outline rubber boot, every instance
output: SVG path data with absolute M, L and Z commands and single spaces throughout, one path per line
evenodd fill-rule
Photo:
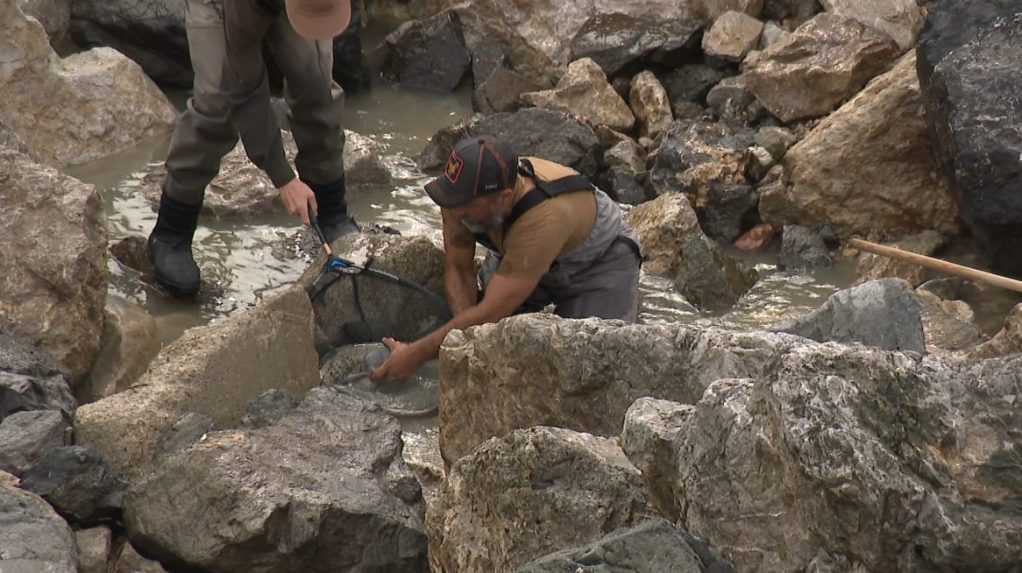
M 200 271 L 193 258 L 191 247 L 201 206 L 192 206 L 170 198 L 164 193 L 161 197 L 158 220 L 148 240 L 149 256 L 154 266 L 156 281 L 176 296 L 191 297 L 200 289 Z
M 345 182 L 344 177 L 330 184 L 315 184 L 309 185 L 315 195 L 318 208 L 318 217 L 319 223 L 327 240 L 332 243 L 338 238 L 351 233 L 356 233 L 360 231 L 359 227 L 349 215 L 345 198 Z

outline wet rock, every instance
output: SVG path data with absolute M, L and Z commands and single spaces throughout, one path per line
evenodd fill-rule
M 831 341 L 846 344 L 856 343 L 885 350 L 908 351 L 922 353 L 926 351 L 920 304 L 908 282 L 898 279 L 881 279 L 835 293 L 817 310 L 804 317 L 776 325 L 774 330 L 806 337 L 820 342 Z
M 764 23 L 744 13 L 735 11 L 728 11 L 715 20 L 712 26 L 704 36 L 702 42 L 704 53 L 710 57 L 732 62 L 741 62 L 749 52 L 758 46 Z
M 516 72 L 503 67 L 498 67 L 484 80 L 478 83 L 473 95 L 473 104 L 476 111 L 486 113 L 515 112 L 521 107 L 520 96 L 525 93 L 537 91 L 541 89 L 540 85 Z
M 756 209 L 758 202 L 758 196 L 751 186 L 741 185 L 715 184 L 710 186 L 706 204 L 698 210 L 701 227 L 705 230 L 706 235 L 713 239 L 730 243 L 736 240 L 746 229 L 751 228 L 756 216 Z
M 969 358 L 973 360 L 979 360 L 1022 353 L 1022 305 L 1018 305 L 1009 313 L 1004 322 L 1002 329 L 990 340 L 980 345 L 968 354 Z
M 667 92 L 669 99 L 672 103 L 672 109 L 677 107 L 682 102 L 690 102 L 700 104 L 704 104 L 711 88 L 721 82 L 727 75 L 725 71 L 703 64 L 687 64 L 660 76 L 660 80 Z M 679 115 L 675 110 L 675 116 Z
M 717 117 L 728 122 L 742 124 L 750 124 L 759 118 L 762 108 L 749 88 L 745 76 L 734 76 L 726 78 L 712 88 L 706 96 L 707 106 L 714 111 Z
M 1018 120 L 1022 105 L 1015 96 L 1022 88 L 1022 72 L 1017 65 L 1022 49 L 1022 6 L 1006 0 L 974 0 L 960 3 L 940 3 L 932 5 L 920 39 L 918 69 L 930 138 L 935 157 L 957 198 L 963 222 L 981 242 L 983 250 L 995 260 L 995 271 L 1022 277 L 1022 259 L 1018 255 L 1022 241 L 1022 202 L 1014 191 L 1022 180 L 1022 166 L 1017 159 L 1022 153 L 1022 129 Z
M 114 565 L 112 573 L 166 573 L 165 570 L 158 562 L 147 559 L 141 556 L 130 543 L 126 543 L 123 547 L 115 565 Z
M 582 547 L 567 549 L 529 563 L 518 569 L 516 573 L 557 573 L 576 570 L 582 571 L 621 570 L 637 573 L 658 573 L 668 571 L 679 573 L 703 573 L 706 569 L 695 551 L 688 545 L 684 532 L 677 530 L 668 522 L 661 519 L 655 519 L 634 527 L 613 532 L 598 541 Z
M 797 136 L 789 130 L 784 128 L 771 126 L 765 126 L 758 130 L 755 137 L 755 143 L 768 151 L 775 161 L 780 161 L 786 153 L 798 140 Z
M 41 459 L 47 451 L 65 445 L 70 428 L 60 411 L 29 411 L 16 413 L 6 417 L 0 425 L 0 470 L 20 477 Z
M 93 450 L 79 446 L 67 446 L 49 450 L 37 464 L 23 475 L 21 487 L 41 497 L 51 504 L 60 514 L 73 523 L 90 524 L 116 516 L 119 512 L 125 484 L 112 473 L 108 464 Z
M 79 558 L 78 573 L 108 573 L 108 565 L 112 550 L 112 533 L 109 527 L 102 526 L 94 528 L 75 531 L 75 537 Z
M 824 12 L 797 29 L 790 38 L 769 48 L 753 61 L 748 62 L 743 74 L 748 88 L 770 113 L 785 123 L 826 115 L 855 94 L 872 78 L 885 70 L 897 57 L 899 50 L 888 36 L 855 20 Z
M 39 160 L 57 166 L 88 162 L 131 148 L 143 139 L 169 133 L 176 115 L 174 108 L 138 65 L 110 48 L 98 48 L 61 59 L 54 53 L 44 30 L 18 10 L 16 0 L 5 0 L 0 10 L 0 51 L 11 54 L 0 77 L 0 114 Z
M 740 250 L 745 251 L 754 251 L 762 249 L 772 241 L 777 232 L 776 228 L 768 224 L 758 224 L 740 237 L 735 241 L 734 246 Z
M 856 273 L 858 277 L 855 284 L 861 284 L 868 281 L 883 278 L 899 278 L 907 281 L 914 287 L 918 287 L 931 278 L 932 272 L 918 265 L 888 257 L 863 252 L 858 256 Z M 947 244 L 947 238 L 939 233 L 932 231 L 925 231 L 887 245 L 902 250 L 927 256 L 932 256 Z
M 703 235 L 697 216 L 686 197 L 678 193 L 669 193 L 661 196 L 630 211 L 627 215 L 627 221 L 638 234 L 646 260 L 644 270 L 649 273 L 660 275 L 672 275 L 680 267 L 679 251 L 686 238 L 693 235 Z
M 922 10 L 915 0 L 820 0 L 824 9 L 832 13 L 856 19 L 866 25 L 882 31 L 891 37 L 903 51 L 914 47 L 925 18 Z
M 0 546 L 3 550 L 0 556 L 0 569 L 14 573 L 30 573 L 42 571 L 49 573 L 77 573 L 78 557 L 73 534 L 67 523 L 57 515 L 47 503 L 38 497 L 9 485 L 0 485 L 0 536 Z
M 453 146 L 463 137 L 472 135 L 495 134 L 509 142 L 522 156 L 535 156 L 566 165 L 591 178 L 596 175 L 602 150 L 593 129 L 570 115 L 560 112 L 535 108 L 526 108 L 513 113 L 500 113 L 483 117 L 477 117 L 468 123 L 442 130 L 433 136 L 418 161 L 420 168 L 429 171 L 442 168 L 446 163 Z
M 713 542 L 742 571 L 853 570 L 928 571 L 959 568 L 972 571 L 1010 569 L 1019 561 L 1022 519 L 1010 500 L 1015 476 L 994 468 L 1018 455 L 1018 436 L 1009 437 L 1020 416 L 1014 404 L 1020 357 L 969 367 L 957 362 L 837 345 L 813 345 L 780 354 L 766 376 L 715 382 L 674 431 L 677 437 L 659 451 L 643 451 L 643 457 L 674 456 L 678 463 L 656 478 L 662 490 L 671 489 L 671 504 L 685 509 L 678 525 Z M 819 535 L 800 535 L 810 529 Z
M 247 412 L 240 423 L 247 428 L 257 429 L 273 425 L 293 410 L 299 404 L 299 400 L 286 391 L 278 389 L 272 389 L 263 393 L 249 404 Z
M 299 407 L 274 425 L 263 429 L 216 432 L 176 455 L 160 460 L 152 475 L 131 489 L 125 499 L 125 522 L 133 542 L 147 548 L 173 568 L 186 566 L 211 571 L 272 571 L 299 570 L 311 572 L 381 570 L 419 573 L 426 565 L 426 539 L 423 531 L 421 502 L 405 502 L 387 489 L 387 478 L 395 465 L 406 471 L 401 455 L 401 431 L 397 420 L 382 413 L 377 407 L 336 389 L 324 387 L 311 390 Z M 186 497 L 167 493 L 187 491 Z
M 834 263 L 822 236 L 815 230 L 809 227 L 794 225 L 786 225 L 783 230 L 780 258 L 780 266 L 787 269 L 798 270 L 808 270 L 829 267 Z
M 673 117 L 669 99 L 666 91 L 652 72 L 644 71 L 633 78 L 630 89 L 629 102 L 632 110 L 638 122 L 640 135 L 644 137 L 655 138 L 668 129 L 673 121 Z
M 618 131 L 628 131 L 633 127 L 636 119 L 628 105 L 607 81 L 607 76 L 593 60 L 587 58 L 573 61 L 555 89 L 522 94 L 520 98 L 522 102 L 535 107 L 554 110 L 575 115 L 597 125 L 605 125 Z
M 540 314 L 508 318 L 502 322 L 450 333 L 441 352 L 440 441 L 444 459 L 451 463 L 472 452 L 477 446 L 493 436 L 505 436 L 514 430 L 539 425 L 552 425 L 601 436 L 619 436 L 627 408 L 638 398 L 649 397 L 694 404 L 712 381 L 730 377 L 760 376 L 775 360 L 777 355 L 808 343 L 801 338 L 757 332 L 735 332 L 680 325 L 640 325 L 624 327 L 596 320 L 571 321 Z
M 648 198 L 642 182 L 645 178 L 646 171 L 645 158 L 645 152 L 639 144 L 630 138 L 626 138 L 608 149 L 604 155 L 604 163 L 610 171 L 610 190 L 619 202 L 635 205 L 645 202 Z
M 471 62 L 461 30 L 460 20 L 456 13 L 448 11 L 425 19 L 405 23 L 387 37 L 386 42 L 390 50 L 386 72 L 393 76 L 400 85 L 406 88 L 445 92 L 453 91 L 469 71 Z
M 723 252 L 717 244 L 704 235 L 688 236 L 681 246 L 681 264 L 673 279 L 676 288 L 686 300 L 700 309 L 717 312 L 729 309 L 754 285 L 758 278 L 757 272 Z
M 618 12 L 605 14 L 599 14 L 587 20 L 572 39 L 571 48 L 571 59 L 591 58 L 611 77 L 621 74 L 634 73 L 636 67 L 650 63 L 669 65 L 676 59 L 698 53 L 698 42 L 702 26 L 700 21 L 695 19 L 682 19 L 658 21 L 648 18 L 638 18 Z
M 209 416 L 221 425 L 236 425 L 242 417 L 249 402 L 270 388 L 282 388 L 300 392 L 317 385 L 319 381 L 313 338 L 313 312 L 307 295 L 301 287 L 293 286 L 267 296 L 259 305 L 208 325 L 187 330 L 178 340 L 164 348 L 134 388 L 78 409 L 75 415 L 76 443 L 92 447 L 106 459 L 115 471 L 131 479 L 141 474 L 154 455 L 158 439 L 183 413 L 194 412 Z
M 788 151 L 783 160 L 783 175 L 776 186 L 761 189 L 760 211 L 764 221 L 776 224 L 832 224 L 840 235 L 907 234 L 932 229 L 951 234 L 957 231 L 956 209 L 953 198 L 934 169 L 914 62 L 915 54 L 910 52 L 889 72 L 871 82 L 860 94 L 824 120 L 803 139 Z
M 426 517 L 430 540 L 430 560 L 435 571 L 513 571 L 530 561 L 565 547 L 596 541 L 606 532 L 640 523 L 651 513 L 643 491 L 641 474 L 627 459 L 615 441 L 559 428 L 538 427 L 514 432 L 504 438 L 490 440 L 454 465 L 437 504 Z
M 393 179 L 389 169 L 382 159 L 386 147 L 371 138 L 346 129 L 343 157 L 346 184 L 350 186 L 365 184 L 384 186 L 389 185 Z
M 41 23 L 50 39 L 50 43 L 55 46 L 63 44 L 67 37 L 70 25 L 71 9 L 72 2 L 68 0 L 18 0 L 18 5 L 26 15 L 32 16 Z
M 121 297 L 107 294 L 102 348 L 89 376 L 78 389 L 78 396 L 87 403 L 107 397 L 130 387 L 145 371 L 152 360 L 160 352 L 161 342 L 155 319 L 142 307 Z
M 745 13 L 751 16 L 758 17 L 763 10 L 764 0 L 695 0 L 693 3 L 696 11 L 708 21 L 714 21 L 724 14 L 730 11 L 737 11 Z
M 735 128 L 722 123 L 703 121 L 676 122 L 670 126 L 654 155 L 650 175 L 650 186 L 656 195 L 674 192 L 683 192 L 693 197 L 696 205 L 705 203 L 705 198 L 714 184 L 742 185 L 748 183 L 745 176 L 750 159 L 748 149 L 753 142 L 754 132 L 743 128 Z
M 199 441 L 207 434 L 213 431 L 216 425 L 213 419 L 205 415 L 189 412 L 181 417 L 169 428 L 160 435 L 157 442 L 155 458 L 164 457 L 185 449 L 194 443 Z
M 10 149 L 0 149 L 0 201 L 6 215 L 0 222 L 0 320 L 11 324 L 15 332 L 39 343 L 75 381 L 80 380 L 92 366 L 98 353 L 103 325 L 103 311 L 107 286 L 107 272 L 105 256 L 107 233 L 101 214 L 101 202 L 95 188 L 63 175 L 56 170 L 33 162 L 26 156 Z
M 917 290 L 916 294 L 921 305 L 922 319 L 928 352 L 967 350 L 976 346 L 983 340 L 976 322 L 973 310 L 966 302 L 958 300 L 945 300 L 927 291 Z
M 314 285 L 323 262 L 318 259 L 300 279 L 301 284 L 314 296 L 315 332 L 316 348 L 321 350 L 344 345 L 378 341 L 386 335 L 401 340 L 412 340 L 437 327 L 448 319 L 448 309 L 443 297 L 443 252 L 425 237 L 407 238 L 381 234 L 356 234 L 343 237 L 334 243 L 334 251 L 340 256 L 363 266 L 371 260 L 371 268 L 390 273 L 426 289 L 431 295 L 409 287 L 365 274 L 357 276 L 354 281 L 348 276 L 342 276 L 323 290 L 324 281 Z

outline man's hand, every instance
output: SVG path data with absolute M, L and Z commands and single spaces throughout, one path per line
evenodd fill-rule
M 383 342 L 391 351 L 387 360 L 370 374 L 370 379 L 374 381 L 395 380 L 404 380 L 411 377 L 429 357 L 424 357 L 422 353 L 417 346 L 399 342 L 391 338 L 384 338 Z
M 306 225 L 310 225 L 310 216 L 315 217 L 318 208 L 314 193 L 306 184 L 297 177 L 279 189 L 282 202 L 290 215 L 297 216 Z

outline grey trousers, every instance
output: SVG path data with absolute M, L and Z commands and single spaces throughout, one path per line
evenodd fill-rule
M 224 0 L 186 0 L 186 29 L 195 77 L 192 96 L 176 123 L 166 163 L 168 174 L 163 189 L 172 198 L 191 205 L 201 204 L 206 186 L 218 174 L 222 157 L 236 145 L 240 134 L 247 156 L 269 175 L 275 186 L 281 187 L 296 176 L 285 156 L 280 130 L 271 106 L 267 70 L 261 54 L 264 44 L 282 72 L 285 82 L 285 96 L 291 109 L 290 126 L 298 148 L 295 164 L 302 180 L 314 184 L 332 183 L 343 177 L 343 131 L 340 118 L 341 100 L 332 93 L 332 42 L 304 39 L 293 30 L 284 13 L 273 14 L 257 6 L 253 0 L 227 0 L 238 16 L 225 18 Z

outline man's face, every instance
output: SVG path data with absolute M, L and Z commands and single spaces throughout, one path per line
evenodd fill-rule
M 506 210 L 507 199 L 511 191 L 510 188 L 487 196 L 476 198 L 465 206 L 453 208 L 454 213 L 468 229 L 474 233 L 486 233 L 501 228 L 507 215 Z

